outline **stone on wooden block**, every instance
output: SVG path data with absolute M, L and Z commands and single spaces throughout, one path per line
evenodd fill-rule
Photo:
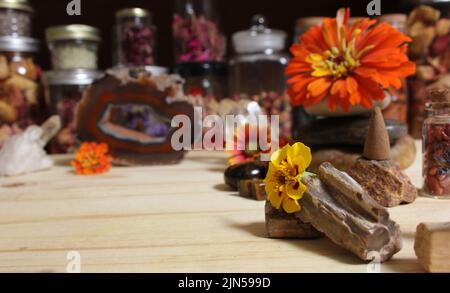
M 372 261 L 374 253 L 378 254 L 381 262 L 388 260 L 401 249 L 401 238 L 399 226 L 391 220 L 387 209 L 378 204 L 356 181 L 347 174 L 338 170 L 328 163 L 323 163 L 319 169 L 318 176 L 303 177 L 302 182 L 307 185 L 307 190 L 299 202 L 303 209 L 295 215 L 304 223 L 310 223 L 313 227 L 327 236 L 331 241 L 353 253 L 364 261 Z
M 380 161 L 368 160 L 361 158 L 356 163 L 350 170 L 349 173 L 362 187 L 366 189 L 369 195 L 373 198 L 381 205 L 385 207 L 392 207 L 397 206 L 403 203 L 411 203 L 415 201 L 418 196 L 418 192 L 410 180 L 399 168 L 394 162 L 390 160 Z
M 267 195 L 265 191 L 265 184 L 263 180 L 257 179 L 247 179 L 245 180 L 241 180 L 239 181 L 238 190 L 240 196 L 249 198 L 254 199 L 259 201 L 263 201 L 267 199 Z
M 414 248 L 420 264 L 427 272 L 438 273 L 450 273 L 450 222 L 446 223 L 421 223 L 417 228 Z
M 303 223 L 293 214 L 289 214 L 281 210 L 276 209 L 269 203 L 271 202 L 266 202 L 265 212 L 266 222 L 266 228 L 269 238 L 290 238 L 309 239 L 322 237 L 323 235 L 315 229 L 312 225 Z

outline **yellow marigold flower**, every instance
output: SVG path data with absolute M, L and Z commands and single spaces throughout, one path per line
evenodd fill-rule
M 311 152 L 310 148 L 301 143 L 295 143 L 293 146 L 287 145 L 273 154 L 272 155 L 267 175 L 264 181 L 265 183 L 265 189 L 268 196 L 268 199 L 274 208 L 278 209 L 282 206 L 287 213 L 293 213 L 301 210 L 301 206 L 298 202 L 302 197 L 307 188 L 301 181 L 302 177 L 307 174 L 306 170 L 312 160 Z
M 99 174 L 107 172 L 110 170 L 111 166 L 112 157 L 108 155 L 108 145 L 104 143 L 99 144 L 94 142 L 84 142 L 80 147 L 75 154 L 75 159 L 71 163 L 74 168 L 77 175 L 88 175 Z

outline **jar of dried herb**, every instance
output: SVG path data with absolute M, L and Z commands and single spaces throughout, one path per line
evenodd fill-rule
M 101 71 L 86 69 L 75 69 L 71 70 L 48 71 L 43 74 L 43 82 L 45 86 L 45 95 L 47 112 L 52 115 L 59 115 L 62 122 L 62 129 L 50 144 L 50 152 L 55 154 L 68 153 L 73 152 L 76 143 L 75 118 L 75 111 L 77 103 L 81 99 L 86 88 L 90 85 L 97 79 L 104 75 Z
M 424 153 L 423 158 L 423 170 L 424 182 L 423 195 L 438 198 L 450 198 L 450 89 L 436 89 L 431 91 L 430 98 L 431 102 L 427 106 L 428 118 L 424 120 L 423 133 L 423 149 Z
M 155 62 L 154 56 L 155 52 L 155 35 L 156 29 L 152 24 L 152 20 L 151 13 L 145 9 L 137 8 L 128 8 L 117 11 L 116 15 L 116 26 L 115 30 L 116 44 L 116 65 L 129 67 L 153 65 Z
M 280 123 L 280 133 L 283 139 L 289 140 L 291 137 L 291 132 L 292 124 L 290 100 L 286 91 L 286 79 L 284 73 L 289 57 L 285 51 L 285 47 L 287 35 L 284 31 L 271 29 L 267 26 L 267 22 L 265 17 L 261 15 L 255 15 L 252 21 L 252 25 L 249 30 L 239 31 L 232 36 L 234 48 L 237 53 L 230 61 L 230 72 L 229 76 L 230 94 L 233 100 L 250 100 L 258 103 L 263 113 L 267 115 L 279 115 Z
M 34 63 L 34 55 L 38 52 L 39 46 L 39 42 L 34 39 L 23 37 L 0 37 L 0 148 L 5 141 L 12 135 L 22 131 L 32 124 L 39 124 L 41 117 L 41 102 L 39 98 L 39 82 L 41 69 Z
M 30 5 L 28 0 L 0 0 L 0 36 L 14 36 L 31 37 L 31 19 L 33 14 L 33 10 Z
M 97 69 L 97 53 L 99 44 L 101 40 L 98 29 L 87 25 L 81 25 L 76 24 L 72 25 L 58 26 L 47 28 L 46 33 L 46 38 L 51 54 L 52 65 L 54 70 L 77 69 L 77 68 L 92 69 Z
M 226 50 L 226 40 L 220 29 L 218 7 L 217 9 L 218 0 L 176 0 L 175 11 L 172 26 L 174 42 L 174 51 L 176 63 L 191 62 L 223 62 Z

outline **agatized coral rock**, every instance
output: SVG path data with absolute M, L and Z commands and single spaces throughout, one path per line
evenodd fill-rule
M 328 163 L 323 163 L 319 169 L 318 176 L 303 177 L 302 181 L 306 184 L 307 190 L 299 202 L 303 209 L 295 215 L 303 222 L 311 224 L 314 228 L 323 233 L 333 242 L 353 253 L 364 261 L 370 261 L 377 257 L 382 262 L 388 260 L 402 248 L 400 226 L 390 219 L 389 212 L 372 198 L 368 194 L 358 183 L 347 174 L 338 170 Z
M 184 155 L 184 151 L 175 151 L 171 143 L 172 135 L 178 128 L 170 126 L 172 118 L 178 115 L 184 115 L 188 117 L 192 126 L 194 122 L 194 108 L 187 100 L 182 91 L 181 81 L 178 77 L 169 75 L 151 76 L 145 71 L 138 69 L 110 70 L 105 77 L 97 81 L 87 89 L 82 99 L 79 103 L 76 113 L 76 128 L 79 138 L 84 141 L 93 141 L 107 143 L 116 164 L 127 165 L 167 164 L 180 162 Z

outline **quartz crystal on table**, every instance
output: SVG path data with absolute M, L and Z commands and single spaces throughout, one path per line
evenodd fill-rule
M 53 161 L 46 153 L 44 148 L 50 139 L 54 137 L 61 127 L 61 122 L 59 116 L 53 116 L 45 123 L 41 127 L 33 125 L 29 127 L 22 133 L 11 136 L 5 143 L 0 151 L 0 176 L 15 176 L 43 170 L 53 167 Z

